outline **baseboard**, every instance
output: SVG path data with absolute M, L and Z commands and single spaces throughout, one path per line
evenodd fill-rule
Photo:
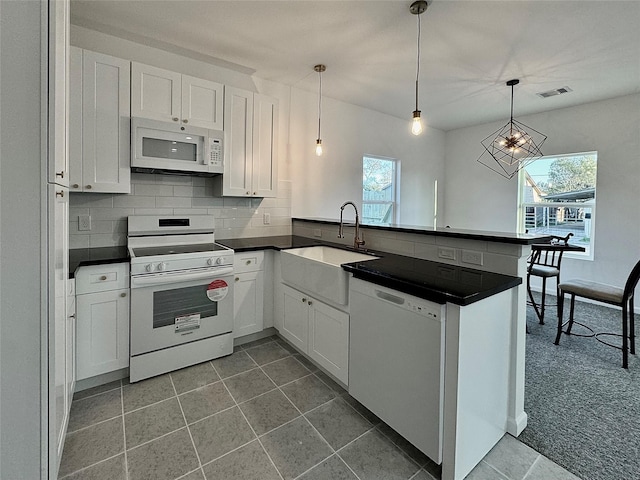
M 526 428 L 528 420 L 527 412 L 523 412 L 515 418 L 509 417 L 507 420 L 507 433 L 511 434 L 512 436 L 516 437 Z
M 241 337 L 235 338 L 233 343 L 235 347 L 258 340 L 272 336 L 277 334 L 279 332 L 273 327 L 269 327 L 261 331 L 247 335 Z
M 91 388 L 129 377 L 129 368 L 124 368 L 115 371 L 80 380 L 76 381 L 75 388 L 74 392 L 79 392 Z

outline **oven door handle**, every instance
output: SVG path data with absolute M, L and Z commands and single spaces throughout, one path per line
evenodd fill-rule
M 174 272 L 137 276 L 131 276 L 131 288 L 171 283 L 178 281 L 185 282 L 209 278 L 213 280 L 218 277 L 229 275 L 233 273 L 233 267 L 226 267 L 213 270 L 209 270 L 202 272 Z

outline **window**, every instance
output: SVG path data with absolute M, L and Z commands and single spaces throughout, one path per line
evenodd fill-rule
M 363 195 L 363 202 L 362 223 L 375 224 L 385 224 L 396 223 L 398 220 L 397 203 L 396 199 L 398 194 L 397 189 L 398 167 L 397 160 L 378 157 L 368 156 L 363 156 L 363 181 L 362 185 Z
M 520 230 L 536 234 L 551 234 L 563 237 L 572 232 L 571 243 L 585 247 L 586 251 L 582 253 L 566 254 L 575 257 L 593 259 L 593 251 L 596 191 L 597 152 L 580 153 L 543 157 L 527 165 L 520 173 L 520 198 L 519 221 Z

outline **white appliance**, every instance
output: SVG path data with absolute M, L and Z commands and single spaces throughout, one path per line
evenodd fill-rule
M 133 382 L 233 353 L 233 273 L 234 251 L 214 242 L 214 217 L 207 215 L 186 216 L 128 216 L 128 248 L 131 259 L 130 381 Z
M 444 306 L 352 277 L 350 281 L 350 308 L 349 393 L 439 465 L 442 461 L 444 372 Z
M 220 131 L 141 118 L 133 117 L 131 121 L 131 169 L 135 172 L 181 174 L 207 176 L 211 176 L 223 173 L 223 151 L 224 133 Z

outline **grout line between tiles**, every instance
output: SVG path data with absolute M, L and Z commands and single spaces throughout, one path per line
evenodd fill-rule
M 231 397 L 234 402 L 236 407 L 243 417 L 248 426 L 249 426 L 255 437 L 255 440 L 257 440 L 267 457 L 278 474 L 282 480 L 284 480 L 283 476 L 277 467 L 258 436 L 253 427 L 240 407 L 238 403 L 224 382 L 223 384 L 228 393 Z M 260 368 L 261 372 L 263 370 Z
M 540 460 L 540 459 L 542 456 L 543 455 L 539 454 L 538 455 L 529 468 L 525 474 L 522 480 L 526 480 L 529 475 L 532 471 L 534 467 Z
M 81 402 L 88 399 L 95 398 L 95 397 L 106 393 L 112 392 L 115 390 L 123 388 L 120 384 L 119 386 L 100 392 L 89 395 L 85 397 L 76 399 L 72 399 L 72 403 L 73 401 L 77 402 Z
M 175 480 L 179 480 L 183 479 L 187 477 L 193 473 L 200 470 L 204 478 L 204 472 L 202 471 L 202 467 L 199 467 L 195 469 L 175 479 Z
M 126 429 L 125 423 L 124 408 L 124 389 L 121 381 L 120 391 L 122 415 L 123 440 L 124 457 L 125 473 L 125 480 L 129 480 L 128 458 L 127 453 Z
M 132 413 L 137 412 L 146 408 L 154 406 L 166 401 L 170 400 L 173 398 L 177 398 L 177 395 L 173 395 L 158 401 L 149 404 L 141 407 L 137 408 L 124 412 L 124 416 Z
M 69 478 L 73 475 L 75 475 L 80 472 L 83 472 L 97 465 L 104 463 L 117 457 L 123 454 L 123 452 L 119 452 L 119 453 L 84 467 L 69 473 L 63 477 L 60 477 L 56 480 L 64 480 Z
M 67 435 L 72 435 L 98 425 L 111 421 L 121 416 L 120 414 L 119 414 L 104 420 L 99 421 L 90 425 L 71 431 L 67 431 Z
M 185 414 L 180 401 L 178 397 L 177 392 L 172 378 L 169 374 L 170 381 L 178 402 L 179 407 L 181 411 L 186 428 L 192 443 L 192 446 L 196 455 L 200 469 L 202 468 L 202 464 L 199 453 L 197 450 L 194 440 L 187 422 Z

